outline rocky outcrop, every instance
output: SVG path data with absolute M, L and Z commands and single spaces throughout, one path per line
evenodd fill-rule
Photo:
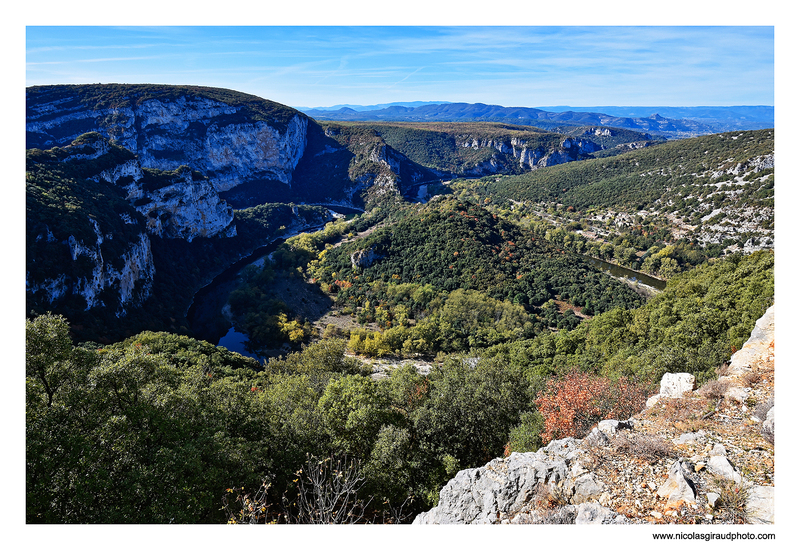
M 95 192 L 106 201 L 111 197 L 124 197 L 125 201 L 115 198 L 113 203 L 96 204 L 97 197 L 81 190 L 80 180 L 72 179 L 81 199 L 70 199 L 70 210 L 55 212 L 34 207 L 38 199 L 31 198 L 28 226 L 39 233 L 32 239 L 36 250 L 29 255 L 26 276 L 26 289 L 39 305 L 50 305 L 70 295 L 82 296 L 88 309 L 113 305 L 116 316 L 125 316 L 129 307 L 138 305 L 151 294 L 155 272 L 150 236 L 181 239 L 189 242 L 198 237 L 229 237 L 236 234 L 232 208 L 222 200 L 208 180 L 199 173 L 184 166 L 170 173 L 144 169 L 133 154 L 96 133 L 88 133 L 69 146 L 31 155 L 29 170 L 49 164 L 57 177 L 84 178 L 86 186 L 92 182 L 101 184 Z M 69 252 L 64 261 L 54 266 L 47 256 L 64 256 L 64 248 Z M 61 216 L 66 220 L 40 219 L 36 211 Z M 59 236 L 54 235 L 49 224 L 59 227 Z M 109 290 L 114 297 L 115 305 L 109 302 Z M 84 212 L 74 220 L 73 211 Z M 51 185 L 44 179 L 43 185 Z
M 109 262 L 103 255 L 103 244 L 105 238 L 95 220 L 89 219 L 94 228 L 96 239 L 90 243 L 78 240 L 71 234 L 66 242 L 72 261 L 76 264 L 81 263 L 89 265 L 88 273 L 84 270 L 70 269 L 70 266 L 61 266 L 69 270 L 54 277 L 37 280 L 34 274 L 26 270 L 26 291 L 32 294 L 43 293 L 46 303 L 53 303 L 69 294 L 79 295 L 84 298 L 87 310 L 96 307 L 110 305 L 105 303 L 103 296 L 106 290 L 114 290 L 119 301 L 115 313 L 117 317 L 125 316 L 128 307 L 139 304 L 151 294 L 155 270 L 149 237 L 143 232 L 138 234 L 138 238 L 129 243 L 120 258 L 112 258 Z
M 257 179 L 274 179 L 291 186 L 293 171 L 305 151 L 308 120 L 298 114 L 292 119 L 283 133 L 262 121 L 255 123 L 218 125 L 214 123 L 208 127 L 203 151 L 193 161 L 197 169 L 209 175 L 209 179 L 218 191 L 228 190 L 245 181 Z
M 589 128 L 583 131 L 584 135 L 590 135 L 606 137 L 610 137 L 615 134 L 611 128 L 600 127 L 598 128 Z
M 652 407 L 660 398 L 681 398 L 685 393 L 695 390 L 695 377 L 687 373 L 666 373 L 662 378 L 660 385 L 660 390 L 658 394 L 649 398 L 646 404 L 647 407 Z
M 756 323 L 750 337 L 744 344 L 741 349 L 734 353 L 729 364 L 720 380 L 731 382 L 732 386 L 743 387 L 742 378 L 754 371 L 754 366 L 764 361 L 771 355 L 774 342 L 775 321 L 774 316 L 774 305 L 767 310 L 767 312 Z M 743 401 L 737 393 L 731 391 L 728 396 L 733 397 L 739 401 Z
M 731 358 L 732 372 L 695 390 L 693 377 L 682 373 L 665 375 L 659 396 L 645 411 L 624 422 L 609 420 L 601 421 L 586 438 L 554 440 L 534 453 L 515 453 L 491 461 L 483 467 L 460 471 L 441 491 L 438 506 L 415 517 L 414 524 L 447 523 L 709 523 L 774 523 L 774 449 L 766 422 L 774 429 L 773 385 L 774 305 L 757 323 L 747 344 Z M 729 383 L 747 388 L 745 404 L 737 400 L 738 393 L 725 393 Z M 756 402 L 755 412 L 748 411 Z
M 600 146 L 588 139 L 568 138 L 562 140 L 558 147 L 548 147 L 534 144 L 523 138 L 514 137 L 504 138 L 492 138 L 462 137 L 456 141 L 459 147 L 476 149 L 485 148 L 491 148 L 503 155 L 517 160 L 520 167 L 529 170 L 575 161 L 584 156 L 600 150 Z M 465 171 L 472 175 L 492 173 L 497 173 L 502 165 L 497 157 L 492 159 Z
M 383 257 L 374 250 L 371 246 L 369 249 L 359 250 L 351 254 L 350 258 L 352 267 L 362 269 L 371 266 L 374 262 Z
M 398 193 L 404 183 L 412 184 L 422 178 L 422 174 L 410 167 L 414 164 L 401 154 L 385 144 L 381 143 L 370 147 L 364 154 L 367 160 L 363 165 L 364 172 L 355 178 L 351 177 L 352 185 L 348 185 L 345 189 L 345 193 L 348 200 L 353 202 L 356 193 L 363 190 L 368 190 L 366 194 L 369 200 Z
M 774 160 L 774 153 L 755 157 L 743 162 L 739 162 L 732 164 L 726 166 L 722 169 L 711 171 L 711 178 L 719 178 L 725 175 L 729 175 L 736 176 L 743 175 L 749 172 L 757 173 L 769 169 L 774 169 L 775 165 Z
M 390 154 L 388 146 L 382 145 L 371 150 L 369 154 L 369 158 L 371 162 L 384 165 L 386 167 L 393 173 L 399 175 L 400 171 L 400 159 L 395 156 L 395 154 Z
M 695 505 L 697 500 L 697 488 L 691 476 L 692 470 L 692 465 L 683 460 L 677 460 L 670 466 L 667 478 L 657 491 L 657 495 L 666 501 L 665 505 L 669 508 L 680 508 L 683 504 Z
M 148 232 L 153 235 L 168 238 L 178 238 L 190 242 L 197 237 L 230 237 L 236 235 L 236 228 L 234 222 L 233 208 L 222 200 L 206 178 L 184 166 L 170 173 L 160 175 L 157 181 L 148 181 L 127 171 L 120 171 L 126 175 L 114 179 L 114 175 L 105 173 L 99 176 L 110 183 L 125 182 L 124 187 L 127 198 L 139 213 L 143 215 L 147 221 Z
M 175 171 L 161 173 L 152 171 L 144 172 L 138 158 L 115 164 L 90 177 L 95 181 L 102 181 L 122 188 L 126 199 L 146 219 L 148 234 L 168 238 L 179 238 L 190 242 L 197 237 L 228 237 L 236 235 L 233 208 L 222 200 L 207 178 L 185 166 L 178 167 Z M 98 153 L 95 158 L 100 158 L 110 150 L 110 144 L 96 133 L 96 139 L 83 139 L 82 149 L 95 149 Z M 69 162 L 76 157 L 69 156 L 64 162 Z
M 438 506 L 417 516 L 413 524 L 470 524 L 555 522 L 551 519 L 540 521 L 541 510 L 536 510 L 536 504 L 545 501 L 559 501 L 571 508 L 558 512 L 573 523 L 596 523 L 599 516 L 604 523 L 625 523 L 626 519 L 606 508 L 590 501 L 598 499 L 606 489 L 587 469 L 587 452 L 600 438 L 583 441 L 571 438 L 553 441 L 535 453 L 512 453 L 506 458 L 495 459 L 485 466 L 461 471 L 442 489 Z

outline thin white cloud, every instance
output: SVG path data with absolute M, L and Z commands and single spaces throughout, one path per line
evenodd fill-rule
M 55 46 L 43 46 L 28 48 L 26 50 L 26 55 L 35 55 L 56 52 L 84 51 L 120 49 L 124 50 L 158 48 L 163 48 L 171 46 L 171 44 L 163 43 L 150 43 L 146 44 L 132 43 L 124 44 L 85 45 Z
M 151 60 L 163 58 L 163 56 L 141 56 L 139 57 L 120 57 L 102 58 L 80 59 L 53 61 L 26 62 L 26 66 L 55 65 L 60 65 L 88 63 L 120 62 L 129 61 Z
M 738 93 L 771 98 L 774 73 L 772 28 L 684 27 L 251 27 L 222 28 L 172 27 L 112 28 L 102 27 L 44 33 L 29 29 L 27 55 L 29 79 L 45 84 L 48 78 L 61 80 L 71 66 L 75 74 L 87 74 L 83 67 L 93 66 L 93 81 L 142 78 L 149 82 L 179 79 L 249 91 L 257 95 L 288 94 L 290 104 L 323 104 L 333 97 L 340 103 L 379 103 L 389 101 L 383 94 L 402 96 L 394 100 L 429 99 L 423 95 L 449 101 L 454 94 L 486 103 L 505 104 L 557 104 L 566 95 L 586 98 L 578 104 L 621 103 L 610 98 L 640 98 L 638 104 L 669 93 L 686 105 L 701 103 L 740 103 Z M 104 48 L 110 53 L 139 51 L 153 56 L 96 56 Z M 425 66 L 425 78 L 415 78 Z

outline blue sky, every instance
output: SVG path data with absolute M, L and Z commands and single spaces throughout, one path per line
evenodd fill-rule
M 26 26 L 26 85 L 104 82 L 190 84 L 230 88 L 294 106 L 314 107 L 348 103 L 365 105 L 403 101 L 449 101 L 535 107 L 549 105 L 593 106 L 600 105 L 774 105 L 775 32 L 773 26 L 604 26 L 584 27 L 520 26 L 332 27 L 326 26 L 202 27 L 180 26 L 88 27 Z

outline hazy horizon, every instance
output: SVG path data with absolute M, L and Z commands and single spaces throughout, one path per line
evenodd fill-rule
M 519 107 L 532 108 L 544 110 L 565 109 L 581 109 L 581 110 L 610 108 L 621 109 L 671 108 L 678 109 L 714 109 L 737 108 L 767 108 L 774 109 L 774 105 L 758 104 L 751 104 L 747 105 L 636 105 L 638 106 L 630 105 L 500 105 L 503 107 Z M 327 106 L 304 106 L 290 105 L 295 109 L 326 110 L 339 109 L 344 107 L 377 108 L 394 105 L 406 105 L 414 103 L 421 105 L 426 104 L 434 105 L 439 104 L 443 104 L 460 103 L 449 101 L 416 101 L 412 102 L 396 101 L 397 102 L 375 104 L 371 105 L 351 104 L 339 104 Z

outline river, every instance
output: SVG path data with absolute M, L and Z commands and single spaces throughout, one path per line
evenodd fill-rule
M 255 250 L 250 254 L 232 264 L 196 293 L 187 314 L 189 326 L 195 338 L 207 341 L 215 345 L 219 345 L 246 356 L 258 359 L 264 359 L 247 349 L 248 336 L 234 329 L 230 320 L 223 311 L 228 301 L 229 294 L 237 288 L 239 275 L 247 266 L 260 263 L 289 237 L 304 232 L 314 232 L 323 229 L 324 225 L 303 227 L 286 236 L 277 238 Z M 335 205 L 318 205 L 323 206 L 340 215 L 362 213 L 362 210 Z
M 658 290 L 665 290 L 667 282 L 653 277 L 646 274 L 592 257 L 579 254 L 582 257 L 590 264 L 610 274 L 615 277 L 624 278 L 630 281 L 652 287 Z
M 224 315 L 223 309 L 227 303 L 229 295 L 237 288 L 239 275 L 244 268 L 259 261 L 272 252 L 287 239 L 277 238 L 266 245 L 258 248 L 252 253 L 234 263 L 214 278 L 211 282 L 196 293 L 187 314 L 189 325 L 195 338 L 205 340 L 215 345 L 220 345 L 249 357 L 260 358 L 246 349 L 247 336 L 234 330 L 228 317 Z M 309 227 L 305 230 L 318 230 L 318 227 Z

